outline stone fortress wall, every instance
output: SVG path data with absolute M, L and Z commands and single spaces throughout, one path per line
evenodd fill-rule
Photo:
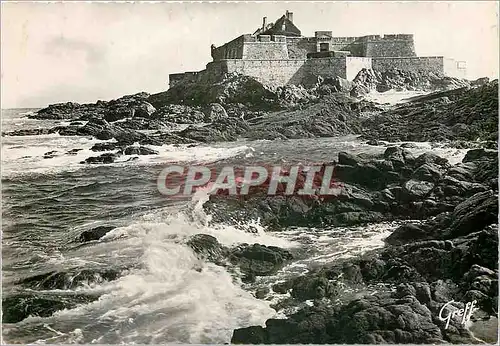
M 264 27 L 266 22 L 264 17 L 263 30 L 258 34 L 244 34 L 219 47 L 211 46 L 212 60 L 203 71 L 172 74 L 169 77 L 170 86 L 180 83 L 198 81 L 213 83 L 221 80 L 225 74 L 235 72 L 254 77 L 262 83 L 274 86 L 291 84 L 308 86 L 315 83 L 319 77 L 339 77 L 352 80 L 362 68 L 372 68 L 379 71 L 397 69 L 418 72 L 431 72 L 436 74 L 465 78 L 465 63 L 441 57 L 418 57 L 415 51 L 413 35 L 407 34 L 373 35 L 358 37 L 334 37 L 331 31 L 316 31 L 314 37 L 310 37 L 276 34 L 267 34 Z

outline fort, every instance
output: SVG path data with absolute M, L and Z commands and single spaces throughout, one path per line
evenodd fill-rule
M 321 77 L 340 77 L 352 81 L 361 69 L 368 68 L 381 72 L 393 69 L 417 72 L 432 73 L 442 76 L 465 78 L 466 70 L 465 62 L 438 56 L 420 57 L 416 55 L 413 34 L 370 35 L 358 37 L 334 37 L 331 31 L 316 31 L 314 37 L 305 37 L 294 23 L 292 12 L 287 12 L 274 23 L 268 23 L 267 18 L 263 18 L 262 26 L 252 34 L 244 34 L 219 47 L 212 45 L 211 50 L 212 61 L 206 65 L 206 69 L 201 71 L 170 74 L 169 79 L 170 88 L 178 83 L 193 82 L 216 83 L 229 73 L 238 73 L 251 76 L 264 84 L 272 86 L 281 86 L 291 84 L 308 86 L 314 84 Z

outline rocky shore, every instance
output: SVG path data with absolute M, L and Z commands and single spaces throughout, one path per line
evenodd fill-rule
M 266 320 L 265 326 L 251 326 L 234 330 L 231 342 L 249 344 L 316 343 L 495 343 L 498 317 L 498 82 L 485 79 L 470 81 L 394 70 L 383 73 L 363 69 L 353 82 L 340 79 L 320 79 L 313 88 L 290 86 L 271 89 L 248 77 L 233 74 L 215 85 L 181 84 L 157 94 L 140 93 L 113 100 L 87 104 L 67 103 L 51 105 L 30 116 L 35 119 L 64 121 L 70 123 L 49 128 L 25 129 L 2 134 L 10 136 L 34 136 L 39 135 L 84 136 L 100 140 L 90 150 L 96 153 L 80 164 L 111 164 L 123 155 L 157 155 L 159 145 L 195 146 L 204 143 L 235 141 L 239 139 L 262 140 L 280 140 L 358 135 L 367 144 L 386 147 L 382 154 L 369 156 L 343 151 L 323 164 L 334 165 L 334 176 L 342 190 L 338 196 L 307 198 L 292 196 L 268 196 L 264 190 L 257 189 L 244 198 L 214 195 L 203 206 L 214 224 L 236 225 L 241 221 L 258 218 L 267 231 L 281 232 L 295 226 L 321 230 L 327 227 L 363 227 L 367 224 L 394 221 L 403 223 L 386 238 L 384 247 L 364 254 L 330 263 L 273 285 L 271 289 L 252 292 L 257 299 L 269 299 L 269 293 L 287 294 L 289 298 L 272 306 L 287 318 Z M 260 244 L 223 245 L 212 235 L 196 234 L 186 242 L 200 258 L 223 267 L 243 282 L 251 284 L 258 278 L 275 274 L 300 255 L 279 247 Z M 3 321 L 14 324 L 31 315 L 50 316 L 56 311 L 97 300 L 98 296 L 76 294 L 65 301 L 29 297 L 22 294 L 14 294 L 3 300 Z M 52 272 L 18 281 L 19 286 L 28 289 L 71 289 L 83 282 L 90 284 L 100 280 L 115 280 L 127 267 L 109 271 Z M 408 147 L 419 141 L 444 143 L 453 148 L 469 149 L 462 162 L 455 164 L 431 152 L 414 156 Z M 369 101 L 368 94 L 390 90 L 430 92 L 395 106 Z M 76 247 L 99 241 L 115 228 L 111 224 L 84 231 L 70 242 Z M 471 316 L 472 323 L 462 324 L 458 319 L 444 320 L 438 317 L 460 308 L 474 300 L 478 309 Z M 75 155 L 81 147 L 62 153 L 51 151 L 44 154 L 46 160 L 60 155 Z M 454 302 L 443 313 L 442 307 L 450 301 Z
M 498 113 L 498 81 L 479 80 L 472 82 L 439 76 L 422 76 L 395 70 L 382 74 L 369 70 L 362 70 L 353 82 L 340 79 L 320 79 L 314 87 L 307 89 L 295 86 L 286 86 L 271 90 L 250 77 L 238 75 L 230 75 L 223 81 L 214 85 L 193 84 L 179 85 L 157 94 L 138 93 L 110 101 L 99 101 L 93 104 L 79 104 L 71 102 L 51 105 L 29 116 L 36 119 L 64 120 L 71 122 L 68 126 L 13 131 L 3 134 L 13 136 L 42 135 L 57 133 L 66 136 L 90 136 L 100 140 L 116 139 L 120 148 L 137 143 L 141 145 L 152 145 L 231 141 L 241 138 L 258 139 L 283 139 L 329 137 L 351 134 L 360 135 L 373 143 L 380 141 L 439 141 L 456 142 L 465 147 L 496 146 Z M 389 107 L 365 100 L 363 96 L 372 91 L 389 88 L 396 90 L 409 90 L 438 91 L 395 107 Z
M 401 148 L 387 148 L 384 160 L 400 164 L 399 170 L 407 173 L 406 177 L 399 175 L 399 182 L 384 182 L 383 177 L 395 177 L 388 168 L 378 178 L 381 185 L 368 187 L 364 178 L 344 179 L 361 174 L 367 165 L 373 165 L 371 172 L 376 171 L 373 163 L 359 163 L 353 155 L 348 159 L 357 166 L 351 166 L 349 175 L 340 178 L 349 182 L 346 194 L 339 199 L 313 206 L 306 206 L 295 200 L 272 201 L 268 198 L 258 202 L 254 212 L 284 227 L 292 220 L 312 226 L 358 224 L 390 218 L 408 217 L 421 222 L 409 222 L 399 227 L 386 240 L 385 248 L 366 253 L 360 257 L 332 263 L 272 287 L 276 292 L 290 292 L 291 300 L 286 304 L 297 305 L 311 300 L 313 304 L 284 319 L 269 319 L 264 327 L 256 326 L 234 330 L 232 343 L 258 343 L 271 344 L 294 343 L 459 343 L 496 342 L 496 328 L 491 329 L 497 323 L 498 289 L 498 189 L 497 185 L 498 165 L 497 151 L 469 150 L 462 163 L 452 166 L 440 157 L 425 154 L 420 157 L 405 160 Z M 473 326 L 466 326 L 452 319 L 449 327 L 439 316 L 442 306 L 453 299 L 455 303 L 445 312 L 450 313 L 451 309 L 464 308 L 464 302 L 477 301 L 478 309 L 471 318 Z M 345 299 L 345 292 L 348 287 L 355 287 L 363 293 L 353 299 Z M 485 333 L 480 324 L 490 324 L 490 332 Z M 345 161 L 347 154 L 340 153 L 339 162 Z M 364 177 L 374 177 L 373 173 Z

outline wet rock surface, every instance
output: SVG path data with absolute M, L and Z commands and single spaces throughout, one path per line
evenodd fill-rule
M 363 137 L 371 140 L 402 141 L 436 141 L 459 140 L 476 141 L 476 140 L 496 142 L 498 137 L 497 125 L 498 121 L 498 81 L 496 80 L 475 88 L 463 88 L 449 91 L 445 91 L 417 98 L 412 102 L 407 103 L 369 118 L 362 123 L 362 131 Z
M 422 75 L 401 71 L 376 72 L 369 70 L 362 70 L 351 84 L 338 79 L 321 79 L 308 88 L 293 86 L 280 87 L 273 91 L 250 77 L 233 74 L 213 86 L 200 83 L 178 85 L 164 92 L 152 95 L 145 93 L 125 96 L 119 99 L 82 105 L 70 102 L 62 104 L 51 105 L 30 116 L 39 119 L 58 119 L 88 121 L 84 126 L 74 122 L 69 126 L 58 126 L 48 129 L 19 130 L 3 134 L 15 136 L 57 133 L 67 136 L 91 136 L 103 140 L 114 139 L 124 143 L 158 143 L 159 139 L 139 131 L 150 130 L 162 131 L 165 144 L 187 141 L 206 142 L 231 141 L 244 137 L 252 139 L 284 139 L 328 137 L 359 133 L 373 144 L 379 141 L 454 141 L 458 147 L 460 141 L 470 142 L 480 140 L 496 149 L 498 112 L 498 81 L 470 83 L 455 79 L 431 75 Z M 369 91 L 383 88 L 413 90 L 439 90 L 431 94 L 414 98 L 409 102 L 389 109 L 356 97 Z M 174 124 L 192 125 L 181 131 L 175 131 Z
M 419 223 L 407 223 L 399 227 L 385 240 L 386 246 L 359 256 L 335 262 L 273 286 L 275 292 L 284 293 L 289 292 L 293 300 L 287 304 L 299 306 L 301 302 L 313 301 L 312 306 L 307 306 L 283 319 L 268 319 L 265 326 L 252 326 L 234 330 L 231 342 L 275 344 L 290 343 L 477 343 L 476 336 L 457 318 L 452 318 L 448 327 L 439 317 L 440 311 L 444 316 L 474 300 L 477 308 L 471 318 L 474 323 L 496 322 L 498 295 L 498 187 L 484 185 L 484 177 L 493 175 L 499 161 L 493 150 L 470 150 L 460 165 L 452 166 L 437 156 L 424 154 L 417 158 L 406 156 L 403 148 L 388 148 L 383 156 L 383 160 L 390 160 L 393 165 L 383 164 L 398 172 L 399 188 L 374 186 L 362 179 L 353 182 L 364 189 L 365 194 L 373 193 L 373 189 L 384 189 L 386 196 L 377 202 L 372 194 L 367 199 L 373 203 L 356 204 L 358 208 L 364 206 L 364 212 L 374 212 L 382 202 L 389 203 L 392 198 L 401 206 L 399 210 L 393 207 L 384 211 L 400 218 L 401 213 L 426 220 Z M 471 171 L 456 176 L 464 190 L 457 194 L 446 186 L 456 186 L 454 181 L 447 180 L 447 174 L 474 162 L 466 167 Z M 356 169 L 368 163 L 343 152 L 338 161 Z M 301 212 L 312 221 L 314 212 L 320 209 L 322 214 L 327 207 L 316 204 Z M 366 293 L 345 299 L 345 287 L 357 288 Z M 426 178 L 418 182 L 410 178 L 416 174 Z M 481 162 L 490 162 L 480 170 L 476 165 Z M 330 201 L 325 204 L 338 206 L 340 202 Z M 453 305 L 442 307 L 453 300 Z M 411 181 L 411 188 L 404 188 Z M 409 203 L 406 210 L 403 203 Z
M 98 297 L 96 296 L 74 295 L 66 297 L 60 297 L 62 296 L 41 298 L 23 294 L 16 295 L 10 296 L 2 299 L 2 319 L 3 323 L 16 323 L 21 321 L 30 316 L 48 317 L 57 311 L 65 309 L 70 309 L 75 307 L 80 304 L 89 303 L 98 299 Z
M 82 232 L 78 238 L 79 243 L 80 242 L 86 242 L 94 240 L 98 240 L 116 227 L 112 226 L 99 226 L 92 229 Z
M 472 83 L 466 80 L 457 78 L 449 77 L 434 73 L 419 72 L 396 69 L 389 69 L 382 71 L 363 68 L 353 80 L 353 86 L 350 91 L 352 96 L 360 97 L 372 91 L 383 92 L 391 90 L 400 91 L 432 91 L 451 90 L 470 86 L 471 84 L 476 85 L 482 85 L 487 83 L 487 79 L 480 82 Z
M 206 143 L 237 140 L 242 138 L 275 140 L 361 134 L 368 144 L 389 146 L 381 156 L 368 158 L 342 151 L 335 159 L 334 175 L 341 188 L 338 196 L 268 196 L 264 189 L 241 200 L 215 196 L 205 206 L 213 217 L 212 222 L 221 223 L 259 218 L 269 230 L 279 231 L 291 226 L 315 227 L 358 226 L 373 222 L 407 219 L 416 220 L 398 227 L 386 240 L 385 248 L 317 268 L 307 273 L 267 287 L 259 287 L 255 293 L 257 298 L 266 299 L 271 291 L 290 295 L 290 306 L 310 305 L 282 319 L 269 319 L 265 327 L 253 326 L 234 330 L 232 343 L 463 343 L 476 342 L 470 330 L 453 320 L 449 329 L 437 317 L 443 304 L 451 300 L 463 302 L 476 300 L 480 309 L 475 318 L 490 319 L 497 314 L 498 288 L 498 153 L 496 149 L 498 112 L 498 82 L 485 80 L 469 83 L 440 76 L 424 76 L 396 71 L 380 74 L 364 71 L 353 83 L 340 79 L 323 79 L 308 88 L 289 86 L 271 90 L 251 78 L 233 75 L 217 85 L 185 85 L 154 95 L 144 93 L 83 105 L 72 103 L 52 105 L 36 113 L 32 118 L 72 121 L 70 125 L 43 129 L 26 129 L 3 134 L 14 136 L 58 134 L 62 136 L 84 136 L 113 142 L 97 143 L 90 149 L 97 154 L 81 162 L 88 164 L 111 164 L 122 155 L 154 155 L 159 153 L 152 146 Z M 209 234 L 196 234 L 186 241 L 196 255 L 236 273 L 247 284 L 277 272 L 296 257 L 289 250 L 255 243 L 228 247 Z M 5 322 L 17 322 L 29 316 L 49 316 L 56 311 L 92 301 L 97 297 L 35 297 L 23 294 L 10 294 L 3 298 L 3 317 Z M 114 280 L 121 275 L 119 271 L 90 270 L 78 272 L 49 272 L 25 279 L 20 284 L 26 288 L 40 290 L 64 289 L 102 280 Z M 431 152 L 414 157 L 409 150 L 414 144 L 389 145 L 396 141 L 448 141 L 451 147 L 484 147 L 469 150 L 461 163 L 454 165 Z M 405 104 L 390 109 L 361 99 L 370 91 L 390 90 L 446 90 L 416 98 Z M 83 232 L 72 242 L 83 247 L 107 234 L 114 227 L 102 226 Z M 362 292 L 347 300 L 343 295 L 346 287 L 354 287 Z M 48 160 L 63 154 L 55 150 L 43 154 Z
M 428 152 L 416 157 L 403 148 L 390 146 L 381 157 L 369 160 L 346 153 L 339 153 L 338 164 L 334 165 L 333 175 L 339 189 L 338 194 L 325 196 L 313 195 L 309 198 L 282 195 L 268 196 L 265 184 L 261 190 L 253 190 L 244 201 L 248 207 L 242 210 L 240 199 L 227 196 L 212 196 L 206 207 L 214 217 L 214 221 L 253 219 L 259 218 L 263 224 L 276 230 L 290 226 L 322 227 L 327 226 L 349 226 L 371 222 L 388 221 L 397 218 L 423 219 L 435 216 L 443 212 L 453 212 L 455 207 L 468 198 L 481 193 L 487 194 L 489 190 L 497 191 L 497 187 L 490 184 L 489 180 L 497 171 L 498 159 L 488 151 L 474 161 L 468 161 L 473 155 L 466 156 L 467 164 L 474 163 L 468 167 L 470 173 L 453 178 L 448 175 L 456 173 L 457 167 L 462 168 L 464 163 L 452 166 L 448 161 Z M 467 214 L 456 214 L 457 218 L 470 218 L 471 224 L 486 214 L 477 215 Z M 493 206 L 485 202 L 484 208 L 477 211 L 488 213 Z
M 258 244 L 249 245 L 247 244 L 243 244 L 233 249 L 232 249 L 229 255 L 229 259 L 233 264 L 237 264 L 245 274 L 257 276 L 269 275 L 277 271 L 287 261 L 291 260 L 294 257 L 288 251 L 274 246 L 266 246 Z
M 203 258 L 209 261 L 229 268 L 237 266 L 247 279 L 254 280 L 256 276 L 264 276 L 273 274 L 286 263 L 293 259 L 293 255 L 287 250 L 274 246 L 267 246 L 260 244 L 248 244 L 244 243 L 232 248 L 224 246 L 213 236 L 205 234 L 197 234 L 189 238 L 187 243 L 199 257 Z

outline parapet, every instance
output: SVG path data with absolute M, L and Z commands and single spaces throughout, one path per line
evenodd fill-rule
M 321 37 L 325 37 L 323 36 L 330 37 L 331 39 L 332 35 L 332 31 L 317 31 L 316 30 L 315 35 L 316 38 Z
M 172 87 L 178 84 L 184 83 L 187 82 L 192 82 L 197 81 L 200 72 L 186 72 L 184 73 L 180 73 L 170 74 L 169 77 L 169 83 L 170 87 Z
M 275 42 L 286 42 L 286 36 L 284 35 L 273 35 L 272 37 L 271 35 L 271 40 Z
M 384 35 L 369 35 L 360 37 L 361 42 L 362 41 L 378 41 L 389 40 L 387 41 L 394 40 L 413 40 L 413 34 L 386 34 Z
M 338 43 L 352 43 L 360 39 L 359 37 L 332 37 L 331 42 Z
M 271 35 L 260 35 L 259 37 L 259 41 L 262 42 L 270 42 L 271 40 Z

